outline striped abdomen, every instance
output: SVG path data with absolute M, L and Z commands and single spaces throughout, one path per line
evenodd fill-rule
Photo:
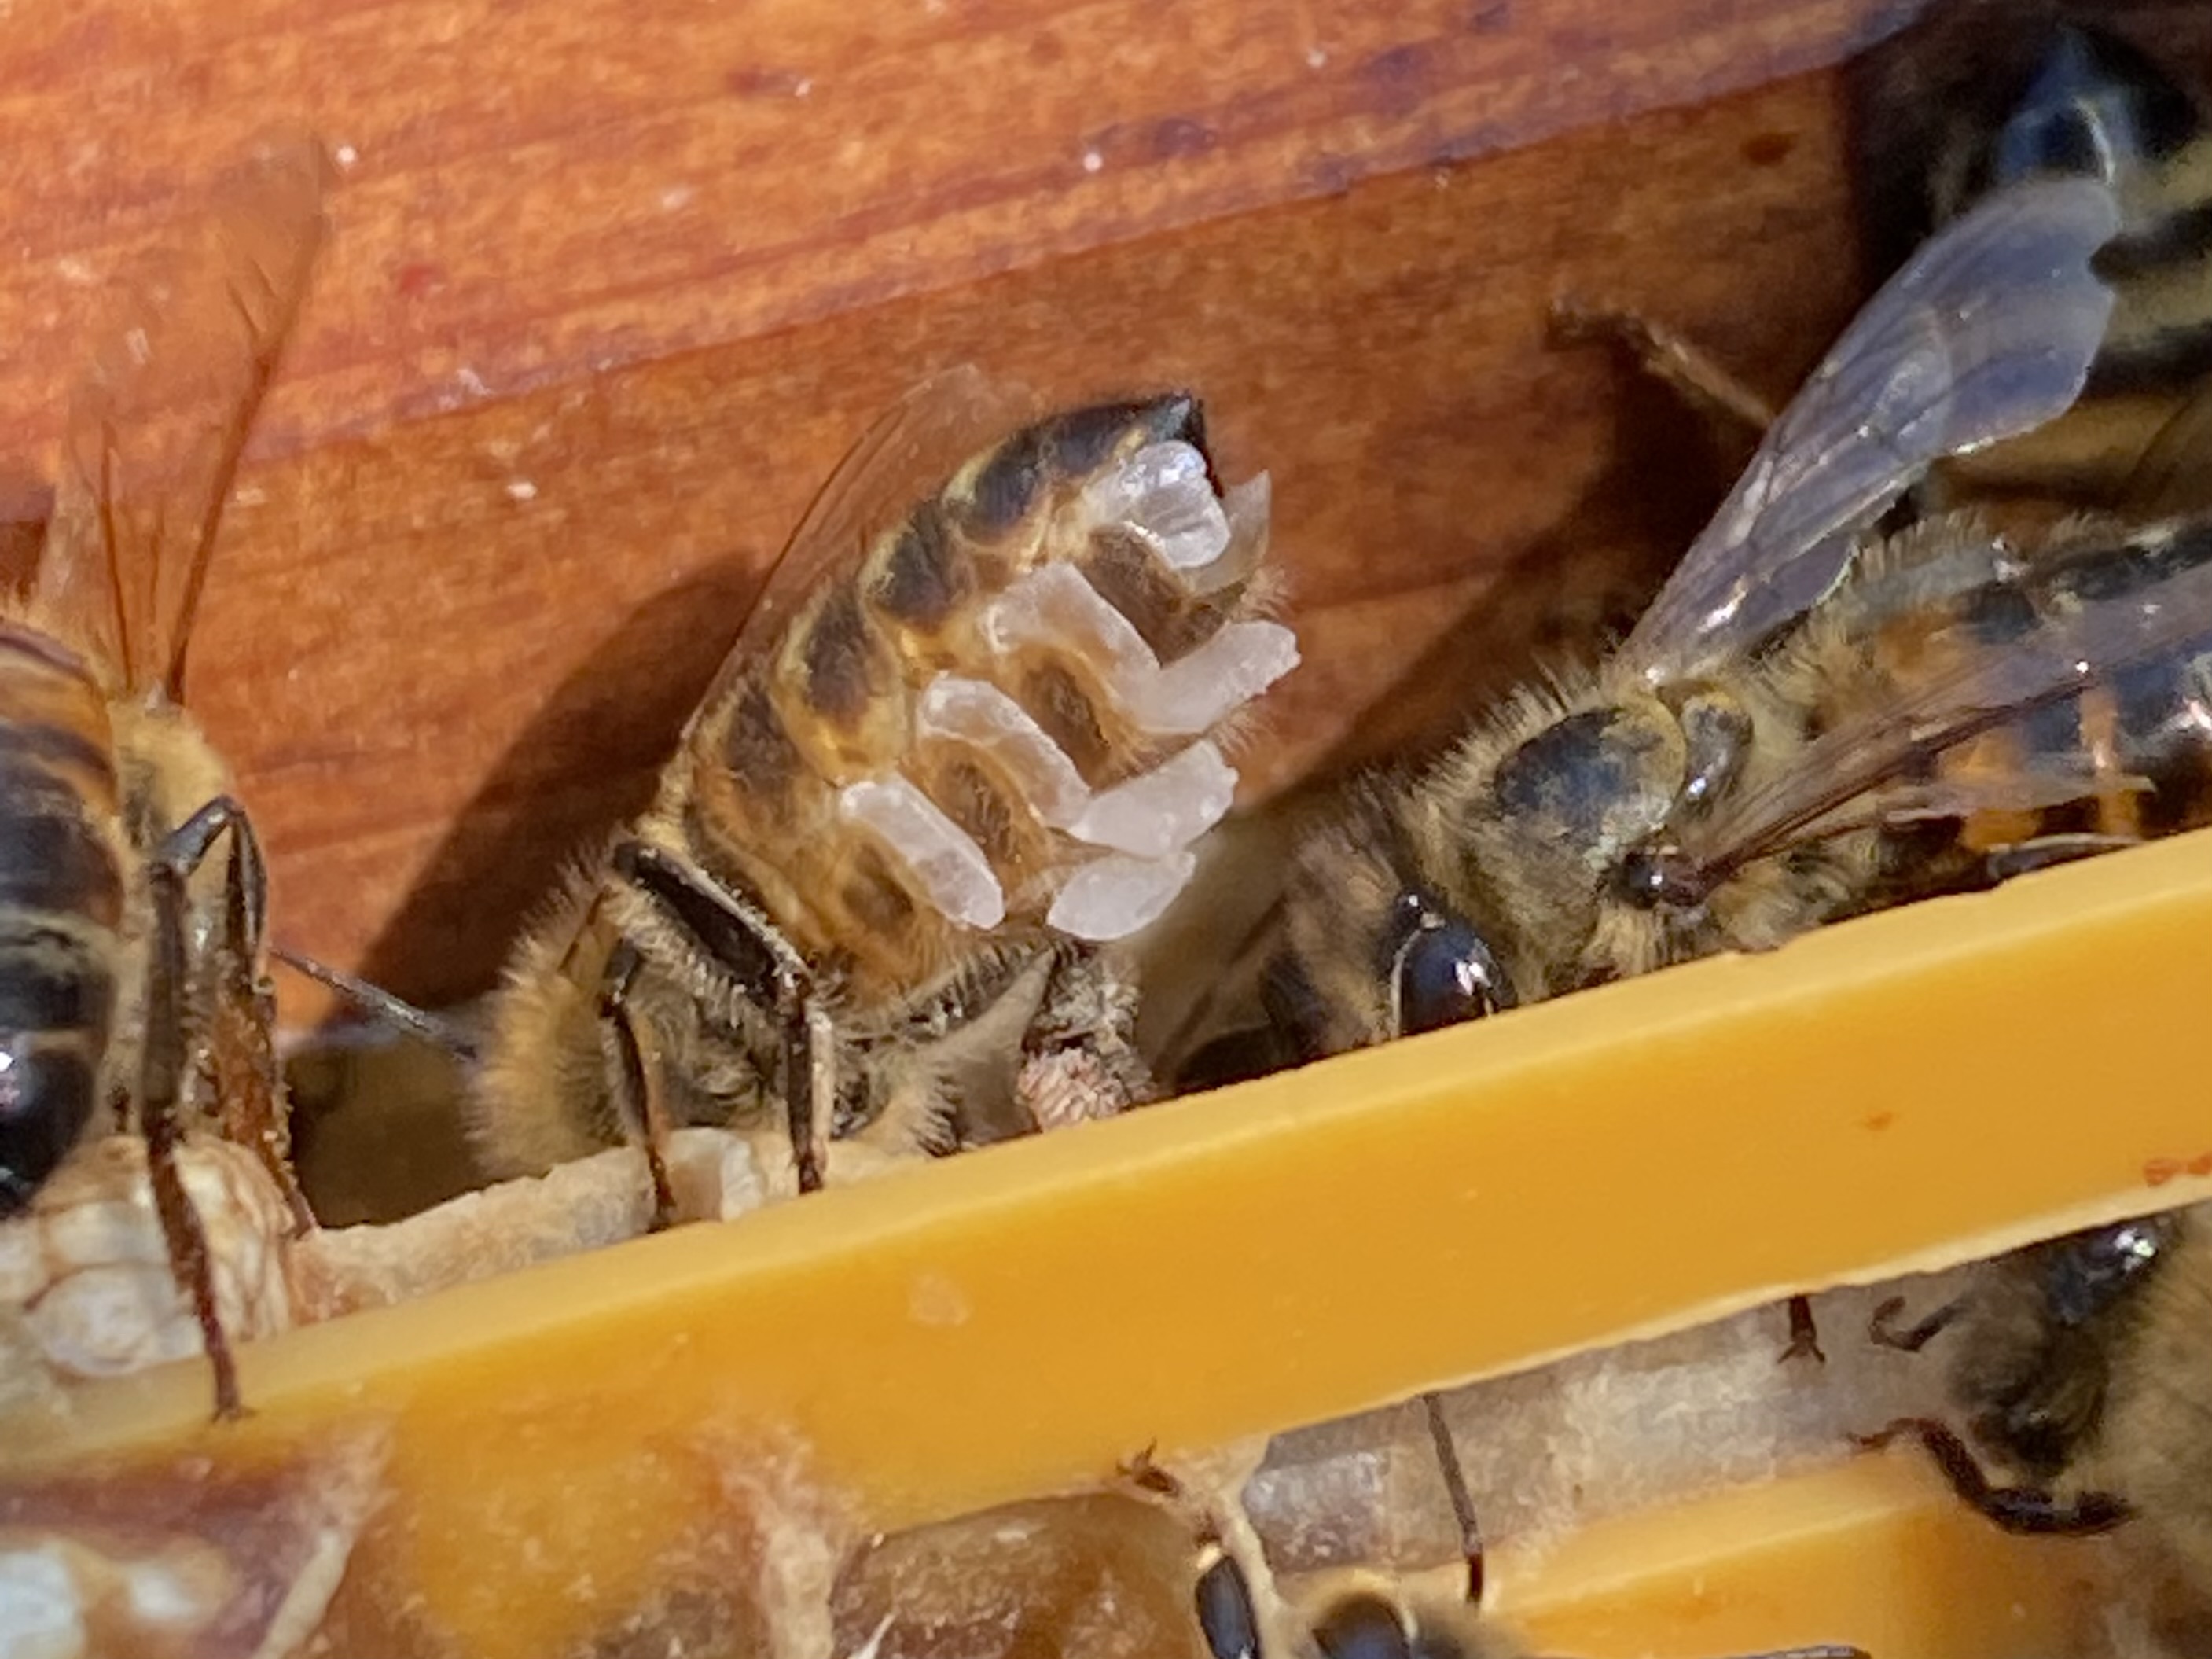
M 94 1115 L 113 1012 L 125 887 L 118 848 L 118 795 L 106 702 L 83 661 L 52 638 L 18 624 L 0 623 L 0 1216 L 19 1211 L 76 1144 Z
M 2021 811 L 1979 811 L 1968 817 L 1899 834 L 1899 852 L 1941 885 L 1945 852 L 1966 855 L 1966 868 L 1979 865 L 1981 854 L 2039 837 L 2060 836 L 2158 836 L 2212 823 L 2212 647 L 2154 657 L 2081 694 L 2056 702 L 1945 752 L 1936 765 L 1950 779 L 2089 776 L 2091 787 L 2066 805 Z M 2049 620 L 2071 613 L 2085 602 L 2154 598 L 2160 583 L 2212 562 L 2212 523 L 2182 523 L 2080 539 L 2038 556 L 1996 577 L 1930 602 L 1922 615 L 1904 612 L 1887 624 L 1881 653 L 1899 681 L 1941 665 L 1948 636 L 1983 650 L 2025 641 Z
M 1110 939 L 1135 929 L 1189 877 L 1189 844 L 1226 810 L 1234 775 L 1214 742 L 1224 723 L 1297 659 L 1288 630 L 1253 617 L 1249 581 L 1264 546 L 1267 495 L 1259 482 L 1224 495 L 1214 478 L 1194 401 L 1177 396 L 1076 410 L 1030 426 L 971 460 L 842 570 L 830 571 L 694 727 L 670 807 L 700 865 L 752 896 L 805 957 L 835 966 L 858 989 L 912 987 L 968 943 L 1003 927 L 1048 925 L 1079 939 Z
M 1938 217 L 1957 216 L 1986 193 L 2028 178 L 2071 174 L 2100 177 L 2113 187 L 2121 204 L 2122 229 L 2094 263 L 2115 295 L 2112 321 L 2081 401 L 2065 417 L 1976 456 L 1953 460 L 1945 470 L 1955 480 L 2103 505 L 2154 494 L 2164 481 L 2142 476 L 2142 458 L 2212 373 L 2212 124 L 2192 95 L 2123 40 L 2078 23 L 2056 26 L 2027 86 L 1982 143 L 1951 191 L 1938 185 Z M 2195 495 L 2157 507 L 2201 503 Z

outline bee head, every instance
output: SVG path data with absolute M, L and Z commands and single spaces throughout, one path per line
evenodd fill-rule
M 1354 798 L 1337 818 L 1316 828 L 1295 853 L 1285 886 L 1280 948 L 1261 987 L 1270 1023 L 1301 1059 L 1310 1060 L 1475 1018 L 1525 1000 L 1481 892 L 1452 877 L 1465 869 L 1458 822 L 1430 789 L 1375 787 Z
M 1506 1650 L 1500 1640 L 1486 1634 L 1474 1605 L 1432 1609 L 1426 1617 L 1413 1603 L 1382 1588 L 1364 1586 L 1338 1594 L 1320 1609 L 1304 1632 L 1314 1659 L 1485 1659 Z M 1196 1596 L 1200 1621 L 1212 1659 L 1267 1659 L 1249 1581 L 1233 1556 L 1217 1553 L 1200 1577 Z
M 1316 1618 L 1312 1631 L 1315 1645 L 1323 1659 L 1413 1659 L 1415 1643 L 1401 1605 L 1374 1591 L 1357 1591 L 1339 1598 Z
M 1212 1659 L 1261 1659 L 1258 1619 L 1247 1576 L 1236 1559 L 1215 1546 L 1207 1550 L 1211 1558 L 1200 1571 L 1196 1584 L 1195 1601 L 1200 1626 Z

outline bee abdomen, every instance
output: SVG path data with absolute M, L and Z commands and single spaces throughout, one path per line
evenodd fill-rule
M 1947 758 L 1947 765 L 1972 769 L 1979 755 L 2001 750 L 2009 763 L 2081 769 L 2110 783 L 2065 805 L 2022 814 L 1981 815 L 1963 831 L 1968 845 L 2000 844 L 2038 835 L 2088 833 L 2127 836 L 2165 835 L 2212 822 L 2212 652 L 2191 648 L 2119 668 L 2100 685 L 2018 719 Z M 2090 603 L 2106 603 L 2138 596 L 2153 602 L 2161 584 L 2212 561 L 2212 524 L 2184 522 L 2054 550 L 2014 573 L 1957 597 L 1951 613 L 1983 646 L 2003 646 Z
M 1979 183 L 1988 191 L 2039 175 L 2079 174 L 2105 179 L 2120 191 L 2124 214 L 2120 233 L 2097 255 L 2096 269 L 2115 289 L 2116 307 L 2106 343 L 2092 370 L 2086 395 L 2093 398 L 2186 386 L 2212 369 L 2212 319 L 2203 299 L 2212 276 L 2212 131 L 2191 94 L 2128 42 L 2101 29 L 2067 22 L 2055 27 L 2032 80 L 1990 138 Z
M 0 915 L 18 908 L 78 916 L 112 930 L 122 920 L 123 882 L 111 828 L 118 820 L 118 787 L 106 702 L 81 661 L 46 636 L 15 625 L 0 624 Z
M 1267 495 L 1264 477 L 1224 495 L 1215 479 L 1194 401 L 1181 396 L 1077 410 L 1028 427 L 969 464 L 870 550 L 858 572 L 817 590 L 773 653 L 765 675 L 730 698 L 718 750 L 749 826 L 781 845 L 760 851 L 836 937 L 849 935 L 842 921 L 910 915 L 914 926 L 994 929 L 1012 918 L 1038 919 L 1087 938 L 1113 937 L 1142 924 L 1188 876 L 1188 843 L 1226 811 L 1235 777 L 1211 734 L 1297 660 L 1289 630 L 1250 616 L 1249 578 L 1265 548 Z
M 0 915 L 0 1218 L 18 1212 L 76 1145 L 94 1115 L 112 1013 L 115 982 L 110 963 L 114 939 L 105 930 L 65 916 L 40 918 L 18 911 Z

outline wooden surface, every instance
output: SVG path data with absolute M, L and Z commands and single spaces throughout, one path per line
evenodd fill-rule
M 1856 297 L 1836 75 L 1821 71 L 1902 21 L 1905 0 L 1771 0 L 1619 7 L 1606 0 L 1465 0 L 1385 9 L 1327 0 L 1287 8 L 936 0 L 861 10 L 786 0 L 634 7 L 203 0 L 194 6 L 18 4 L 1 32 L 0 175 L 16 257 L 0 267 L 0 507 L 35 499 L 96 285 L 237 144 L 274 117 L 310 120 L 342 161 L 332 248 L 246 467 L 208 591 L 191 691 L 271 846 L 279 935 L 424 1000 L 476 990 L 568 848 L 635 804 L 766 564 L 837 456 L 877 410 L 929 368 L 969 358 L 1060 397 L 1185 380 L 1206 395 L 1230 473 L 1270 467 L 1308 663 L 1276 698 L 1276 736 L 1249 761 L 1255 788 L 1297 775 L 1398 675 L 1412 678 L 1364 741 L 1407 733 L 1540 645 L 1626 612 L 1719 488 L 1700 433 L 1595 352 L 1547 349 L 1544 309 L 1557 292 L 1644 307 L 1693 331 L 1765 391 L 1786 389 Z

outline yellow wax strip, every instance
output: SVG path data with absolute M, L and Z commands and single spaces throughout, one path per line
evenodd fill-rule
M 696 1484 L 640 1461 L 683 1432 L 777 1425 L 811 1444 L 821 1470 L 890 1528 L 1092 1480 L 1150 1442 L 1167 1454 L 1337 1415 L 1581 1348 L 1702 1322 L 1796 1289 L 1885 1277 L 2212 1192 L 2212 1121 L 2197 1060 L 2212 945 L 2212 834 L 2191 836 L 1828 930 L 1765 957 L 1698 963 L 1243 1087 L 975 1154 L 287 1335 L 242 1354 L 250 1422 L 210 1429 L 204 1369 L 177 1364 L 87 1389 L 68 1424 L 0 1422 L 0 1468 L 137 1448 L 240 1458 L 357 1418 L 391 1425 L 390 1514 L 404 1517 L 428 1607 L 482 1637 L 477 1653 L 528 1652 L 512 1611 L 647 1570 Z
M 1914 1447 L 1590 1525 L 1534 1559 L 1502 1549 L 1492 1562 L 1498 1607 L 1540 1652 L 1592 1659 L 1705 1659 L 1816 1644 L 1855 1644 L 1879 1659 L 2003 1659 L 2069 1651 L 2097 1616 L 2102 1542 L 2010 1538 L 1958 1503 Z

